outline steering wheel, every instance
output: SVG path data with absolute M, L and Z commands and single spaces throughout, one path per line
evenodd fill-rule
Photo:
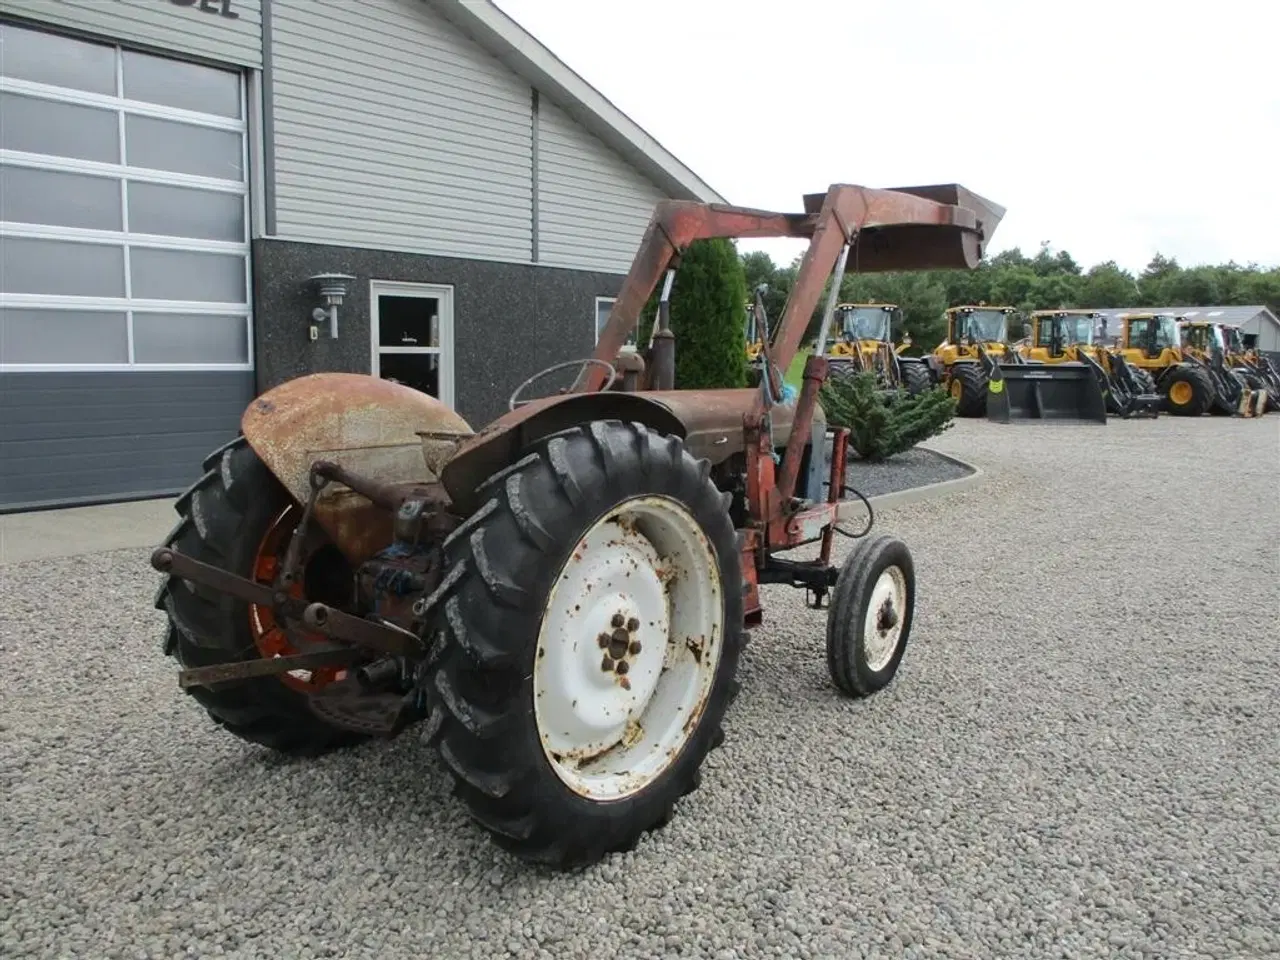
M 582 367 L 591 364 L 602 366 L 608 371 L 609 376 L 605 384 L 601 387 L 601 391 L 607 390 L 614 384 L 618 376 L 616 368 L 608 362 L 594 358 L 566 361 L 546 368 L 523 381 L 510 396 L 508 403 L 509 410 L 514 410 L 519 406 L 533 401 L 527 400 L 517 400 L 518 397 L 525 388 L 535 381 L 553 372 L 572 366 Z M 566 392 L 562 388 L 561 393 Z

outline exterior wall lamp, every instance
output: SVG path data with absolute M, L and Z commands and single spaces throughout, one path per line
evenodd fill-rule
M 353 276 L 335 273 L 323 273 L 308 278 L 315 287 L 326 306 L 314 308 L 311 314 L 312 324 L 310 328 L 310 340 L 316 340 L 318 335 L 318 325 L 327 318 L 329 322 L 329 335 L 331 339 L 338 339 L 338 306 L 342 304 L 348 289 L 348 284 L 356 280 Z

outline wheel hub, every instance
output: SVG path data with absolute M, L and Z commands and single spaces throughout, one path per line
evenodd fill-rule
M 887 567 L 879 576 L 872 591 L 863 632 L 863 642 L 868 667 L 875 671 L 882 670 L 892 659 L 900 643 L 902 628 L 902 612 L 906 604 L 906 580 L 900 568 L 895 565 Z
M 560 779 L 576 792 L 594 798 L 615 799 L 638 791 L 673 763 L 695 728 L 718 671 L 723 613 L 720 581 L 714 551 L 692 515 L 679 503 L 664 497 L 646 497 L 625 502 L 592 527 L 574 547 L 547 600 L 533 672 L 534 708 L 544 752 Z
M 559 604 L 547 619 L 539 656 L 539 672 L 546 682 L 542 699 L 553 698 L 559 705 L 554 712 L 555 722 L 543 734 L 544 745 L 555 755 L 580 762 L 596 756 L 621 741 L 633 716 L 643 711 L 656 686 L 662 668 L 669 626 L 668 600 L 661 575 L 661 558 L 652 544 L 641 535 L 610 525 L 598 528 L 579 543 L 557 588 Z

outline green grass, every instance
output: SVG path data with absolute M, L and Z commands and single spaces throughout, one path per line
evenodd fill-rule
M 800 347 L 789 366 L 784 378 L 785 382 L 792 385 L 798 392 L 801 387 L 804 367 L 808 357 L 813 351 L 813 345 L 806 345 Z

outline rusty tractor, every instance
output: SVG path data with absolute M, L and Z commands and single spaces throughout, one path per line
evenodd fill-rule
M 554 366 L 578 370 L 572 386 L 556 395 L 525 397 L 528 380 L 509 398 L 509 411 L 477 432 L 446 404 L 408 387 L 365 375 L 318 373 L 287 381 L 253 400 L 242 415 L 241 434 L 204 460 L 204 475 L 176 501 L 180 521 L 150 562 L 165 575 L 156 601 L 167 617 L 164 651 L 178 661 L 178 682 L 229 735 L 285 753 L 311 755 L 415 727 L 437 751 L 470 815 L 500 846 L 527 860 L 564 868 L 594 862 L 669 821 L 678 800 L 697 787 L 704 758 L 720 741 L 746 631 L 763 623 L 762 585 L 802 587 L 811 606 L 826 610 L 826 664 L 835 688 L 853 698 L 873 694 L 895 678 L 913 625 L 916 589 L 912 554 L 900 538 L 871 534 L 870 505 L 845 485 L 847 431 L 828 428 L 816 400 L 828 368 L 821 349 L 806 361 L 802 390 L 785 402 L 777 375 L 793 358 L 828 277 L 835 274 L 824 316 L 828 327 L 850 250 L 863 270 L 973 268 L 1005 211 L 957 185 L 885 189 L 836 184 L 792 214 L 673 200 L 658 203 L 593 356 Z M 650 294 L 699 237 L 806 237 L 810 242 L 775 336 L 762 339 L 763 376 L 754 388 L 688 391 L 673 389 L 675 350 L 664 288 L 654 334 L 643 351 L 621 351 Z M 842 564 L 831 561 L 837 533 L 855 540 Z M 811 544 L 811 560 L 780 555 Z

